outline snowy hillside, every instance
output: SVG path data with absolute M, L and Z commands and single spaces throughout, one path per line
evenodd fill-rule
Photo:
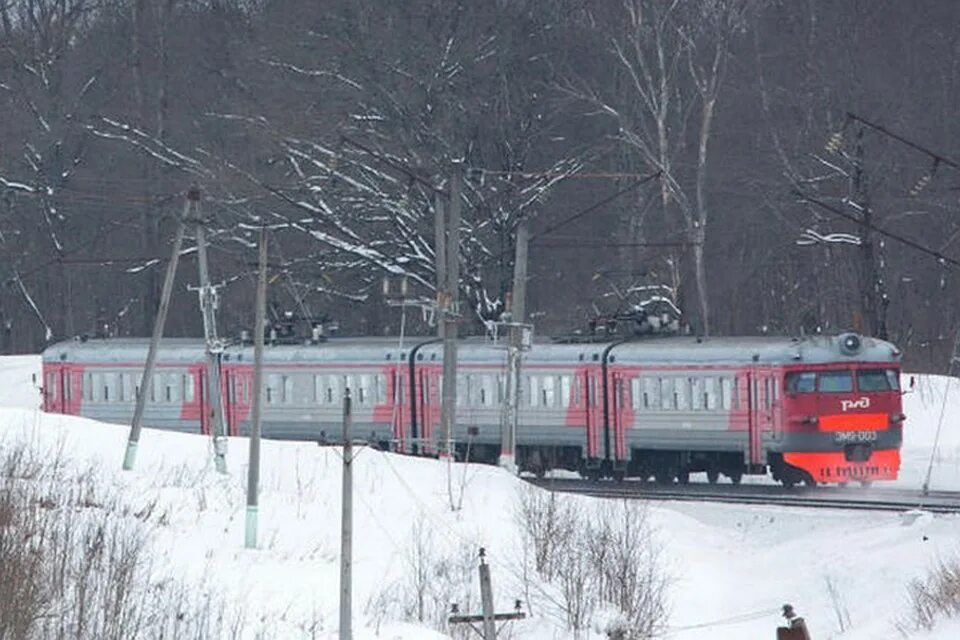
M 227 478 L 212 469 L 209 442 L 203 437 L 145 430 L 135 472 L 120 471 L 127 429 L 77 418 L 43 414 L 32 408 L 38 396 L 30 370 L 39 359 L 0 359 L 0 399 L 18 408 L 0 408 L 0 454 L 21 442 L 69 461 L 68 466 L 95 477 L 101 492 L 115 497 L 122 513 L 140 513 L 150 504 L 148 543 L 157 576 L 174 576 L 196 586 L 196 596 L 215 594 L 243 610 L 247 637 L 336 637 L 341 466 L 337 450 L 304 443 L 265 442 L 263 447 L 260 549 L 243 549 L 247 440 L 231 440 Z M 906 609 L 906 584 L 959 547 L 960 518 L 923 516 L 908 525 L 898 514 L 833 512 L 767 507 L 656 503 L 648 512 L 669 578 L 670 627 L 659 637 L 681 640 L 709 637 L 733 640 L 774 637 L 780 604 L 790 602 L 806 617 L 814 639 L 867 640 L 896 637 L 891 625 Z M 517 598 L 532 618 L 514 625 L 508 637 L 530 640 L 567 638 L 557 589 L 532 574 L 523 531 L 515 516 L 527 486 L 495 468 L 441 463 L 363 450 L 356 465 L 354 626 L 357 639 L 429 640 L 445 636 L 406 621 L 417 608 L 417 573 L 429 574 L 421 604 L 444 608 L 454 599 L 467 611 L 477 608 L 476 549 L 487 548 L 498 610 L 511 610 Z M 957 463 L 960 446 L 960 381 L 921 376 L 916 391 L 907 397 L 908 430 L 902 485 L 918 486 L 924 476 L 945 393 L 947 410 L 934 469 L 934 487 L 960 486 Z M 934 640 L 960 637 L 960 623 L 942 624 L 933 634 L 912 636 Z M 597 515 L 602 500 L 572 499 L 583 509 Z M 604 636 L 596 629 L 580 637 L 598 640 Z M 840 634 L 841 619 L 852 629 Z M 451 511 L 450 492 L 459 508 Z

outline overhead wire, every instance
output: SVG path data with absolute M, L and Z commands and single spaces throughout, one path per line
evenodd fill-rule
M 857 216 L 827 203 L 799 189 L 795 189 L 791 192 L 803 200 L 837 216 L 853 222 L 863 227 L 914 249 L 935 258 L 942 263 L 960 267 L 960 261 L 945 255 L 940 251 L 933 249 L 899 234 L 890 231 L 875 224 L 866 222 Z

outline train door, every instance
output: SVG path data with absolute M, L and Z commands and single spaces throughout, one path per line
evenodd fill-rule
M 393 395 L 389 398 L 392 414 L 391 418 L 392 434 L 395 443 L 394 448 L 401 452 L 408 452 L 408 445 L 406 437 L 406 413 L 408 406 L 406 399 L 407 391 L 403 383 L 404 377 L 401 368 L 395 368 L 389 372 L 390 386 Z
M 237 409 L 240 396 L 242 389 L 243 380 L 238 371 L 230 369 L 223 369 L 223 388 L 222 392 L 224 400 L 224 418 L 226 422 L 227 433 L 231 436 L 235 436 L 239 434 L 239 417 Z
M 426 454 L 430 454 L 432 450 L 431 444 L 432 440 L 432 412 L 433 401 L 431 397 L 432 386 L 431 381 L 431 372 L 427 367 L 417 368 L 414 378 L 416 386 L 414 397 L 417 404 L 417 433 L 412 433 L 414 451 Z
M 755 370 L 748 374 L 749 422 L 749 464 L 766 464 L 766 452 L 763 445 L 763 434 L 774 434 L 774 413 L 775 399 L 778 395 L 776 384 L 776 378 L 771 372 L 760 370 Z
M 626 461 L 626 438 L 627 418 L 626 414 L 629 408 L 629 398 L 627 397 L 628 381 L 622 373 L 614 372 L 610 377 L 610 387 L 611 397 L 609 403 L 611 415 L 610 451 L 606 452 L 611 460 Z
M 205 368 L 200 368 L 198 371 L 198 383 L 200 416 L 200 433 L 206 435 L 210 435 L 210 410 L 209 395 L 207 383 L 207 372 Z
M 601 381 L 599 375 L 593 371 L 584 372 L 586 432 L 586 442 L 585 455 L 588 466 L 599 466 L 604 454 L 602 442 L 603 438 L 603 422 L 601 390 Z

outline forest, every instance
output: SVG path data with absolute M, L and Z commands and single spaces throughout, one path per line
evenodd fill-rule
M 461 178 L 461 334 L 483 333 L 485 321 L 501 318 L 512 283 L 515 234 L 521 220 L 530 227 L 527 312 L 538 336 L 567 334 L 660 297 L 677 305 L 689 330 L 700 335 L 798 335 L 854 329 L 897 342 L 914 370 L 948 371 L 960 327 L 960 221 L 956 216 L 960 194 L 960 3 L 948 0 L 340 0 L 0 0 L 0 346 L 4 353 L 35 352 L 51 342 L 81 336 L 146 336 L 152 331 L 164 270 L 188 188 L 200 188 L 213 280 L 220 284 L 220 332 L 233 337 L 253 326 L 257 236 L 264 225 L 271 237 L 270 303 L 275 323 L 286 312 L 342 335 L 396 335 L 404 313 L 408 335 L 434 333 L 424 304 L 388 305 L 382 283 L 405 278 L 413 299 L 435 300 L 434 211 L 456 172 Z M 200 336 L 196 254 L 189 236 L 178 271 L 167 335 Z

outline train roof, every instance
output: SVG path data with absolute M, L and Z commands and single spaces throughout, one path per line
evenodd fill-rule
M 772 365 L 821 364 L 841 362 L 899 363 L 901 352 L 893 344 L 883 340 L 847 333 L 836 336 L 819 335 L 798 338 L 782 337 L 720 337 L 700 338 L 691 336 L 654 338 L 628 342 L 614 347 L 610 354 L 618 363 L 642 365 L 648 363 L 729 364 L 749 364 L 756 363 Z M 857 348 L 852 348 L 843 341 L 851 336 L 857 340 Z
M 860 342 L 855 350 L 845 349 L 843 340 L 856 334 L 842 334 L 838 336 L 780 337 L 657 337 L 601 342 L 567 343 L 537 341 L 524 354 L 524 361 L 533 364 L 598 362 L 607 351 L 611 362 L 630 365 L 669 364 L 689 365 L 812 364 L 843 362 L 893 363 L 900 361 L 900 351 L 891 343 L 875 338 L 855 336 Z M 442 362 L 443 344 L 433 338 L 418 336 L 405 338 L 402 349 L 396 337 L 332 338 L 318 344 L 286 344 L 270 345 L 264 350 L 267 362 L 380 362 L 408 358 L 412 349 L 416 349 L 418 361 Z M 140 362 L 145 361 L 149 343 L 147 338 L 109 338 L 66 341 L 52 345 L 43 351 L 43 360 L 47 362 Z M 462 362 L 503 364 L 506 357 L 505 342 L 495 343 L 482 338 L 470 338 L 458 341 L 458 357 Z M 166 363 L 196 363 L 203 360 L 203 340 L 195 338 L 168 338 L 161 341 L 162 360 Z M 253 345 L 229 345 L 224 352 L 224 361 L 253 361 Z

